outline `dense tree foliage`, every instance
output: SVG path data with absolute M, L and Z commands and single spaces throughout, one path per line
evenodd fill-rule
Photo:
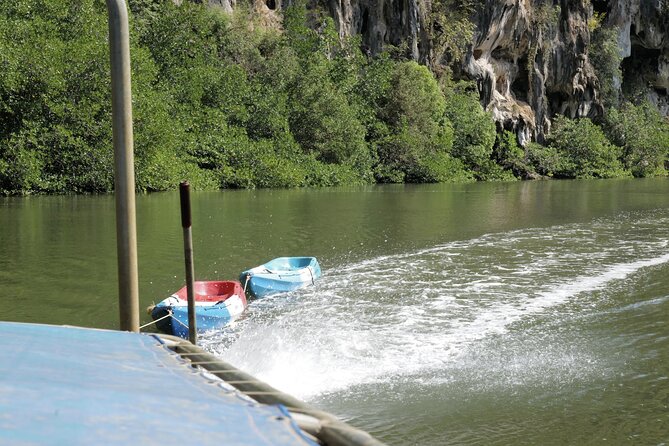
M 561 158 L 557 164 L 554 172 L 556 176 L 571 178 L 590 178 L 594 177 L 603 178 L 621 177 L 626 175 L 619 160 L 621 156 L 620 148 L 611 144 L 603 133 L 602 129 L 594 124 L 587 118 L 572 120 L 559 116 L 555 121 L 553 130 L 548 139 L 549 146 L 554 147 Z
M 515 179 L 543 175 L 559 177 L 612 177 L 630 172 L 636 176 L 665 174 L 669 137 L 667 122 L 650 106 L 626 104 L 606 116 L 605 132 L 588 120 L 572 121 L 562 118 L 557 121 L 545 147 L 533 144 L 521 148 L 512 133 L 497 133 L 491 116 L 482 109 L 475 89 L 470 84 L 453 82 L 445 71 L 438 80 L 427 68 L 405 58 L 404 50 L 391 48 L 376 57 L 365 56 L 357 39 L 340 39 L 331 19 L 319 9 L 309 9 L 299 0 L 283 12 L 283 27 L 265 25 L 241 4 L 233 15 L 189 1 L 178 5 L 168 0 L 128 0 L 130 12 L 136 175 L 138 191 L 169 190 L 186 178 L 197 188 L 233 188 L 322 186 L 376 182 L 432 182 Z M 17 0 L 0 3 L 0 194 L 106 192 L 113 190 L 110 88 L 106 6 L 104 0 Z M 452 34 L 446 14 L 434 23 L 454 60 L 461 56 L 468 33 Z M 455 22 L 467 30 L 466 14 Z M 479 3 L 464 2 L 470 9 Z
M 619 103 L 618 92 L 618 86 L 622 81 L 622 71 L 620 67 L 622 60 L 621 50 L 618 46 L 618 33 L 616 29 L 612 27 L 607 27 L 599 25 L 600 16 L 595 15 L 597 25 L 592 34 L 592 43 L 590 47 L 590 58 L 597 74 L 600 84 L 600 92 L 603 102 L 606 107 L 617 107 Z
M 623 148 L 623 162 L 635 177 L 662 176 L 666 175 L 665 164 L 669 155 L 669 124 L 651 104 L 644 102 L 637 106 L 627 102 L 619 109 L 609 110 L 606 127 L 611 141 Z

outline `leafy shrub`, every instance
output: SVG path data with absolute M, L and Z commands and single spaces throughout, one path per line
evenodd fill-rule
M 434 147 L 434 142 L 425 135 L 405 127 L 399 133 L 389 135 L 377 142 L 376 150 L 378 155 L 378 164 L 375 168 L 375 176 L 377 181 L 383 183 L 398 183 L 403 182 L 420 183 L 443 182 L 461 180 L 465 181 L 470 178 L 464 173 L 464 167 L 460 161 L 451 157 L 443 147 Z
M 378 182 L 385 183 L 401 183 L 407 180 L 407 174 L 413 170 L 420 161 L 420 152 L 419 147 L 423 145 L 425 141 L 421 141 L 421 135 L 414 134 L 406 128 L 396 134 L 389 135 L 377 142 L 376 148 L 379 164 L 375 170 L 375 175 Z
M 136 187 L 140 191 L 171 190 L 185 178 L 196 188 L 325 186 L 379 182 L 431 182 L 511 179 L 512 174 L 525 178 L 536 174 L 562 177 L 609 176 L 623 175 L 619 157 L 636 176 L 661 175 L 667 155 L 667 125 L 651 108 L 626 105 L 620 113 L 611 112 L 607 125 L 608 134 L 623 150 L 610 145 L 591 122 L 558 120 L 546 148 L 531 143 L 524 152 L 511 134 L 501 134 L 495 146 L 495 127 L 490 115 L 482 109 L 474 88 L 465 83 L 453 84 L 445 71 L 440 84 L 426 67 L 404 59 L 407 47 L 394 49 L 371 59 L 363 55 L 357 38 L 340 39 L 331 19 L 319 8 L 308 9 L 302 0 L 293 3 L 284 13 L 284 31 L 266 27 L 244 7 L 229 15 L 197 2 L 130 0 Z M 113 188 L 111 117 L 106 8 L 100 0 L 17 0 L 0 2 L 0 193 L 110 192 Z M 465 39 L 444 28 L 441 39 L 448 57 L 456 59 L 463 54 Z M 466 15 L 479 3 L 468 2 L 462 11 L 443 15 L 433 23 L 441 26 L 445 16 L 457 19 L 456 30 L 472 31 Z M 607 55 L 597 73 L 613 73 L 617 67 Z
M 374 170 L 378 182 L 428 182 L 451 181 L 462 176 L 462 165 L 451 158 L 449 152 L 453 144 L 453 130 L 451 124 L 444 117 L 445 104 L 444 97 L 435 78 L 425 67 L 413 62 L 404 62 L 389 66 L 388 61 L 383 59 L 378 63 L 368 73 L 380 80 L 382 88 L 371 90 L 373 102 L 378 108 L 377 121 L 369 127 L 375 149 L 378 163 Z
M 444 120 L 443 116 L 445 108 L 444 97 L 435 78 L 426 67 L 411 61 L 396 64 L 391 76 L 389 88 L 379 111 L 380 117 L 390 128 L 399 129 L 406 126 L 417 132 L 433 137 L 437 135 Z
M 591 60 L 600 83 L 600 91 L 605 107 L 614 107 L 618 105 L 619 97 L 618 87 L 622 80 L 622 72 L 620 66 L 623 58 L 619 47 L 618 38 L 618 32 L 615 27 L 605 26 L 597 26 L 592 35 L 591 45 L 589 46 Z
M 467 171 L 461 161 L 444 152 L 440 152 L 425 155 L 414 167 L 408 180 L 423 183 L 438 183 L 451 182 L 458 183 L 474 181 L 474 177 L 471 171 Z
M 323 187 L 330 186 L 353 185 L 361 185 L 369 183 L 369 179 L 365 176 L 361 175 L 360 171 L 354 167 L 347 165 L 324 164 L 312 158 L 306 162 L 305 167 L 306 172 L 305 185 Z
M 547 147 L 534 142 L 529 142 L 526 147 L 527 159 L 533 170 L 538 174 L 544 176 L 553 176 L 555 172 L 561 169 L 562 161 L 562 157 L 556 148 L 548 146 Z
M 612 141 L 623 148 L 623 158 L 626 168 L 630 170 L 635 177 L 661 176 L 666 175 L 665 164 L 669 155 L 669 124 L 648 101 L 636 106 L 630 103 L 624 103 L 620 110 L 614 109 L 610 110 L 607 116 L 607 130 Z
M 41 189 L 41 173 L 43 166 L 40 154 L 36 147 L 35 137 L 34 133 L 24 131 L 14 135 L 8 139 L 0 140 L 0 193 L 7 194 L 18 194 Z
M 290 129 L 296 140 L 306 152 L 312 154 L 319 160 L 326 163 L 345 163 L 353 157 L 367 150 L 365 139 L 365 129 L 358 120 L 355 110 L 351 107 L 346 97 L 336 87 L 320 70 L 312 70 L 300 78 L 291 92 L 291 108 L 289 116 Z
M 611 144 L 606 137 L 600 127 L 594 124 L 587 118 L 572 120 L 561 116 L 556 119 L 551 133 L 547 139 L 548 145 L 555 148 L 561 156 L 561 160 L 556 164 L 554 172 L 555 176 L 569 178 L 590 178 L 594 177 L 603 178 L 622 177 L 627 176 L 619 159 L 622 154 L 620 147 Z
M 535 173 L 533 167 L 528 161 L 528 157 L 522 147 L 518 145 L 516 134 L 505 130 L 497 136 L 497 142 L 494 155 L 497 162 L 502 168 L 511 172 L 517 177 L 526 179 L 531 177 Z
M 490 115 L 484 111 L 478 100 L 478 95 L 473 91 L 468 90 L 466 85 L 462 84 L 446 93 L 446 104 L 445 115 L 452 124 L 454 129 L 452 155 L 457 158 L 461 159 L 468 168 L 474 171 L 479 178 L 485 176 L 487 170 L 491 165 L 489 161 L 492 155 L 496 136 L 495 125 Z

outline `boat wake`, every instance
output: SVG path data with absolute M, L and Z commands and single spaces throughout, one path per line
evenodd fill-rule
M 664 219 L 643 219 L 625 215 L 616 220 L 484 235 L 476 239 L 450 242 L 437 247 L 389 256 L 381 256 L 353 264 L 330 267 L 324 262 L 325 274 L 316 286 L 251 303 L 244 318 L 222 332 L 208 333 L 201 337 L 202 344 L 209 350 L 279 389 L 304 399 L 346 390 L 355 386 L 395 382 L 404 379 L 447 381 L 451 372 L 473 357 L 495 357 L 495 349 L 528 331 L 595 309 L 608 299 L 611 292 L 649 269 L 669 263 L 668 240 L 652 239 L 653 227 L 668 224 Z M 579 368 L 578 374 L 587 373 L 588 363 L 596 369 L 596 360 L 565 352 Z M 544 372 L 547 358 L 537 355 L 537 366 Z M 529 353 L 517 351 L 516 358 Z

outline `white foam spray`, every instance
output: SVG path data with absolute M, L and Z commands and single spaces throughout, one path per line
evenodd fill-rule
M 388 383 L 407 377 L 432 374 L 453 365 L 490 338 L 507 336 L 520 323 L 564 317 L 570 304 L 585 308 L 613 283 L 628 280 L 641 270 L 668 263 L 667 240 L 645 239 L 642 231 L 632 230 L 622 238 L 616 221 L 583 227 L 578 225 L 490 234 L 471 240 L 454 242 L 423 250 L 391 256 L 382 256 L 328 270 L 317 286 L 252 303 L 247 317 L 227 331 L 202 337 L 205 347 L 280 390 L 305 399 L 362 385 Z

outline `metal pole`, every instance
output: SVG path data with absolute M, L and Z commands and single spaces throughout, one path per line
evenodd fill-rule
M 197 335 L 196 318 L 194 296 L 194 272 L 191 221 L 190 190 L 189 182 L 185 181 L 180 184 L 181 219 L 183 231 L 187 294 L 188 310 L 189 341 L 196 346 L 197 343 Z
M 115 167 L 115 186 L 117 242 L 120 330 L 139 332 L 139 314 L 135 196 L 132 115 L 128 18 L 125 0 L 107 0 L 109 31 L 112 94 L 113 136 Z

